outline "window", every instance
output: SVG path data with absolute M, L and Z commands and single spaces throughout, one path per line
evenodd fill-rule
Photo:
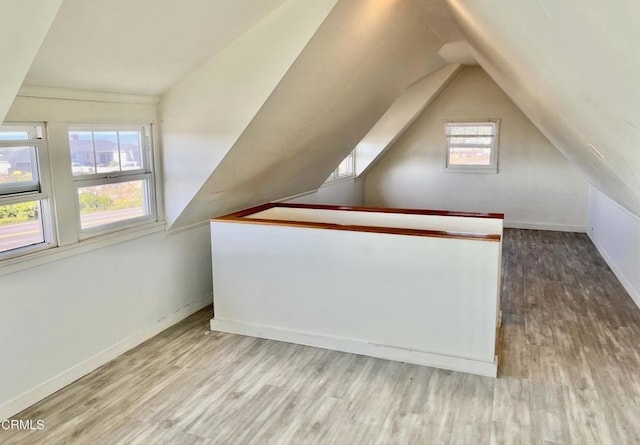
M 150 127 L 141 126 L 71 125 L 69 129 L 69 143 L 71 155 L 71 166 L 78 203 L 81 237 L 103 233 L 156 220 Z
M 497 173 L 498 145 L 497 147 L 499 120 L 491 120 L 482 122 L 447 122 L 445 126 L 446 146 L 446 154 L 445 169 L 449 171 L 480 173 Z
M 353 150 L 341 162 L 336 169 L 332 173 L 326 181 L 329 182 L 341 179 L 353 177 L 355 169 L 355 155 Z
M 54 243 L 49 207 L 48 166 L 43 124 L 13 124 L 0 125 L 0 259 L 49 247 Z

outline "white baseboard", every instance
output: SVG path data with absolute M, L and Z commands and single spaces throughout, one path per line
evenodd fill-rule
M 598 242 L 597 238 L 590 233 L 587 234 L 598 251 L 620 282 L 636 305 L 640 308 L 640 292 L 634 288 L 632 284 L 618 267 L 613 260 L 608 254 L 601 244 Z
M 504 228 L 523 229 L 536 230 L 557 231 L 568 232 L 587 233 L 587 226 L 567 225 L 562 225 L 539 223 L 517 222 L 508 221 L 504 220 Z
M 5 403 L 0 406 L 0 419 L 7 419 L 22 411 L 98 368 L 191 315 L 212 303 L 212 295 L 208 295 L 200 300 L 192 303 L 158 321 L 153 325 L 135 333 L 95 355 L 17 397 Z
M 487 362 L 426 352 L 386 345 L 310 332 L 304 332 L 276 327 L 235 321 L 223 320 L 217 318 L 210 321 L 211 330 L 242 335 L 262 338 L 351 353 L 391 360 L 486 376 L 497 377 L 497 357 L 491 362 Z

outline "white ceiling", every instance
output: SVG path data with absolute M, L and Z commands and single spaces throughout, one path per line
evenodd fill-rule
M 413 0 L 418 10 L 422 12 L 424 19 L 432 32 L 438 36 L 443 43 L 465 40 L 452 14 L 446 4 L 446 0 Z
M 65 0 L 25 79 L 24 84 L 99 91 L 159 95 L 207 60 L 281 4 L 284 0 L 191 0 L 171 1 L 143 0 Z

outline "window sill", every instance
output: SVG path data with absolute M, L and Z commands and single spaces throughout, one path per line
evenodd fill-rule
M 83 240 L 71 245 L 54 247 L 0 261 L 0 276 L 9 274 L 66 258 L 95 250 L 141 237 L 166 230 L 165 229 L 165 221 L 160 222 L 155 222 Z

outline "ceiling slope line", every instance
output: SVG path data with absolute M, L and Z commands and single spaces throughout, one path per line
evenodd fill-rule
M 409 86 L 401 96 L 397 99 L 356 147 L 356 177 L 364 177 L 428 107 L 446 88 L 464 66 L 460 64 L 449 64 L 426 76 Z

